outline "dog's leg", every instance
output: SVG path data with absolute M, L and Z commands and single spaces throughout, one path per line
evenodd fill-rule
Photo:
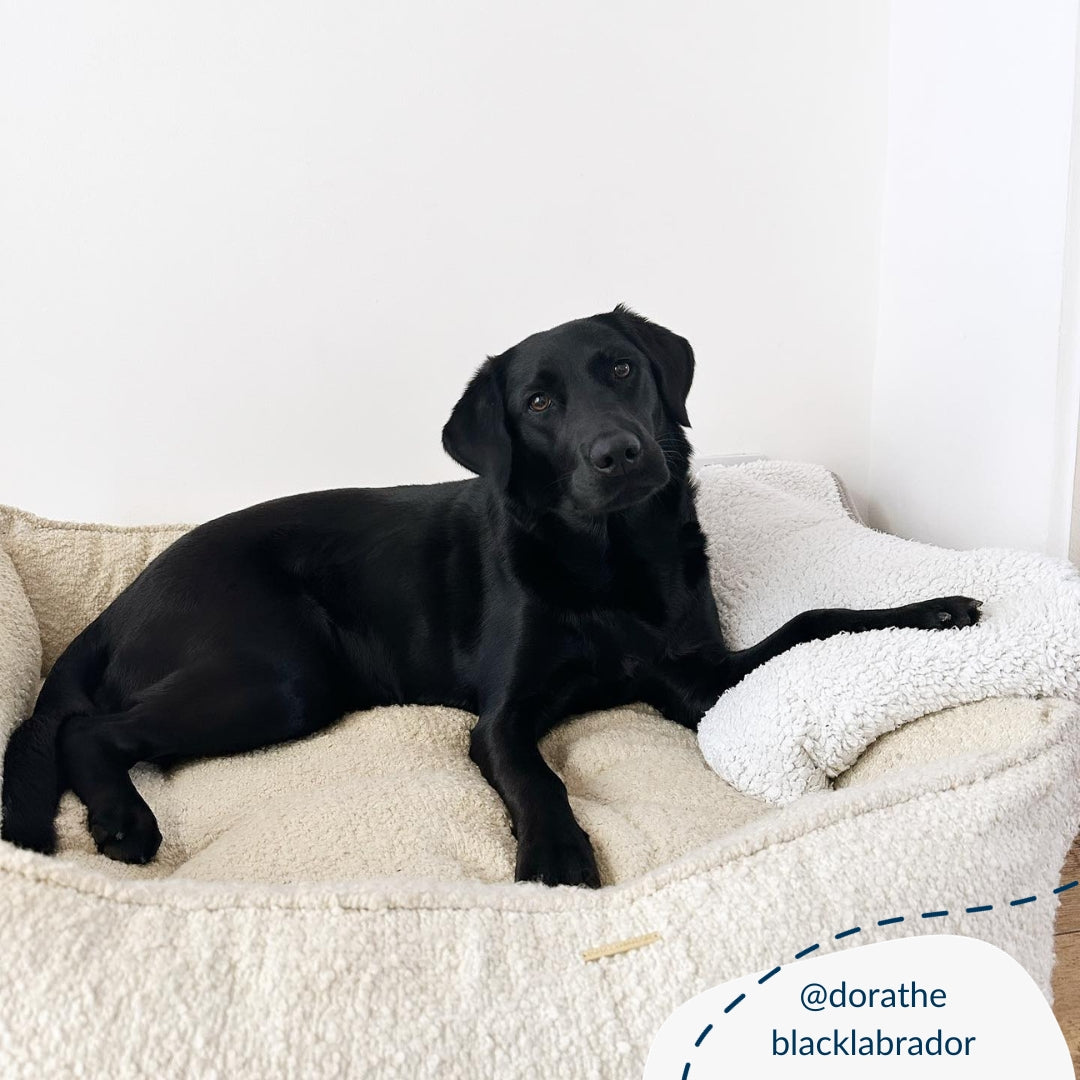
M 574 817 L 564 784 L 545 762 L 537 744 L 538 727 L 534 716 L 509 708 L 482 715 L 472 734 L 469 755 L 507 806 L 518 845 L 515 878 L 519 881 L 539 881 L 548 885 L 584 885 L 594 888 L 600 887 L 600 877 L 589 838 Z
M 721 645 L 707 647 L 687 656 L 670 659 L 650 673 L 640 684 L 640 699 L 654 707 L 667 719 L 695 731 L 704 714 L 737 679 L 732 673 L 731 656 Z
M 188 669 L 174 674 L 148 690 L 141 701 L 123 712 L 73 717 L 66 722 L 60 734 L 60 752 L 69 785 L 87 808 L 89 828 L 99 850 L 112 859 L 143 864 L 155 856 L 162 839 L 155 817 L 130 780 L 128 771 L 136 762 L 238 753 L 304 735 L 337 719 L 323 695 L 303 692 L 290 682 L 268 680 L 265 673 L 248 672 L 239 667 L 226 670 Z
M 888 609 L 866 610 L 842 609 L 819 609 L 801 613 L 757 645 L 740 651 L 728 652 L 721 646 L 710 646 L 690 655 L 670 660 L 653 672 L 641 685 L 642 699 L 657 709 L 668 719 L 695 730 L 704 714 L 723 693 L 756 668 L 798 644 L 824 639 L 840 633 L 889 628 L 944 629 L 971 626 L 979 621 L 981 602 L 964 597 L 947 597 Z
M 131 781 L 128 771 L 134 761 L 119 753 L 114 744 L 113 733 L 134 721 L 129 712 L 115 714 L 78 716 L 68 720 L 61 731 L 59 749 L 67 783 L 87 808 L 87 826 L 99 851 L 115 860 L 132 863 L 149 862 L 157 852 L 161 839 L 156 818 Z
M 838 634 L 890 628 L 906 628 L 941 630 L 967 627 L 976 624 L 980 617 L 981 602 L 967 597 L 955 596 L 918 602 L 897 608 L 866 610 L 842 609 L 818 609 L 801 613 L 755 646 L 728 654 L 730 686 L 762 664 L 799 644 L 825 639 Z

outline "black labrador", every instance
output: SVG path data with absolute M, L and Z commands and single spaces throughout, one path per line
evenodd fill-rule
M 506 805 L 518 844 L 516 878 L 554 885 L 601 885 L 590 840 L 572 814 L 565 787 L 538 751 L 539 738 L 571 714 L 643 700 L 674 722 L 693 728 L 716 699 L 751 670 L 797 644 L 841 633 L 888 627 L 938 628 L 970 626 L 980 618 L 978 601 L 952 596 L 885 610 L 823 609 L 802 613 L 753 648 L 730 652 L 723 641 L 689 474 L 686 401 L 695 368 L 688 341 L 621 306 L 535 335 L 481 365 L 445 425 L 442 444 L 451 456 L 480 479 L 399 488 L 334 490 L 279 499 L 221 517 L 192 530 L 164 552 L 66 649 L 45 682 L 32 716 L 13 732 L 5 757 L 2 837 L 45 854 L 55 849 L 54 818 L 62 791 L 71 788 L 88 808 L 88 826 L 101 853 L 136 864 L 153 859 L 161 839 L 155 817 L 128 777 L 132 764 L 240 752 L 313 733 L 349 711 L 393 703 L 438 703 L 479 713 L 469 754 Z

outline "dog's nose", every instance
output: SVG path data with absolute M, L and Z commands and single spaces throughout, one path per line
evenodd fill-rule
M 628 472 L 638 464 L 641 452 L 641 444 L 636 436 L 627 431 L 614 434 L 602 436 L 593 443 L 588 453 L 589 461 L 597 471 L 606 474 L 615 474 Z

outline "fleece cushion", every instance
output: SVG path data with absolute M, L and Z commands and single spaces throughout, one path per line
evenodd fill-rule
M 935 633 L 907 628 L 842 635 L 797 646 L 752 672 L 710 709 L 699 728 L 700 747 L 707 761 L 736 788 L 775 803 L 787 802 L 810 790 L 822 790 L 882 734 L 906 722 L 953 705 L 1004 695 L 1057 696 L 1080 701 L 1080 573 L 1069 563 L 1037 554 L 999 549 L 954 551 L 884 535 L 855 522 L 845 510 L 835 477 L 819 466 L 758 460 L 740 466 L 706 468 L 699 479 L 699 511 L 708 540 L 712 581 L 726 636 L 735 648 L 753 645 L 801 611 L 821 607 L 884 608 L 939 596 L 967 595 L 985 602 L 978 626 Z
M 640 707 L 578 717 L 542 744 L 595 843 L 607 888 L 596 892 L 512 884 L 512 848 L 505 812 L 464 754 L 471 717 L 450 709 L 407 707 L 358 713 L 310 739 L 233 758 L 188 763 L 166 773 L 144 766 L 134 772 L 167 837 L 159 860 L 147 867 L 123 867 L 94 853 L 77 802 L 68 796 L 60 813 L 61 853 L 52 859 L 0 845 L 0 1076 L 310 1077 L 640 1076 L 652 1034 L 685 999 L 725 979 L 786 962 L 812 942 L 839 949 L 835 931 L 862 924 L 861 942 L 912 932 L 966 933 L 989 940 L 1014 955 L 1049 994 L 1057 874 L 1077 825 L 1080 796 L 1080 710 L 1068 702 L 999 698 L 930 716 L 884 736 L 829 790 L 776 809 L 736 791 L 703 763 L 693 736 Z M 73 528 L 9 511 L 0 570 L 0 743 L 32 701 L 42 664 L 167 541 L 168 531 Z M 947 919 L 878 928 L 876 919 L 934 908 L 956 912 Z M 589 950 L 635 939 L 639 947 L 587 961 Z M 996 905 L 990 918 L 958 914 L 973 903 Z M 1036 892 L 1039 902 L 1010 909 L 1007 899 Z
M 98 855 L 87 832 L 83 807 L 70 792 L 63 801 L 58 827 L 63 857 L 113 876 L 274 882 L 325 881 L 414 874 L 449 880 L 513 881 L 515 847 L 504 806 L 466 755 L 473 716 L 449 708 L 410 706 L 375 709 L 354 715 L 300 743 L 269 748 L 233 758 L 191 762 L 164 773 L 148 765 L 132 770 L 137 786 L 158 817 L 164 839 L 158 858 L 146 867 L 118 865 Z M 608 883 L 628 880 L 759 817 L 768 808 L 727 786 L 702 760 L 692 735 L 642 706 L 581 716 L 543 741 L 545 756 L 565 779 L 577 817 L 596 842 L 602 877 Z

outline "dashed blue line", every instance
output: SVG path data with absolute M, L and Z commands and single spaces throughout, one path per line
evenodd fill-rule
M 994 911 L 994 905 L 980 905 L 965 908 L 965 913 L 972 914 Z M 1053 889 L 1055 896 L 1080 886 L 1080 880 L 1075 880 Z M 861 932 L 861 926 L 856 926 L 833 935 L 835 940 L 840 940 Z M 820 943 L 815 943 L 795 954 L 796 961 L 820 949 Z M 947 909 L 921 913 L 921 918 L 927 919 L 944 917 L 950 915 Z M 728 1014 L 747 997 L 742 992 L 723 1009 L 724 1014 Z M 1020 906 L 1037 901 L 1037 894 L 1010 901 L 1010 906 Z M 887 926 L 904 922 L 906 917 L 898 916 L 877 921 L 877 926 Z M 713 1024 L 708 1024 L 694 1042 L 695 1048 L 699 1048 L 706 1037 L 713 1029 Z M 763 984 L 781 971 L 782 967 L 778 965 L 759 979 L 758 984 Z M 681 1080 L 688 1080 L 692 1063 L 686 1062 L 683 1069 Z

